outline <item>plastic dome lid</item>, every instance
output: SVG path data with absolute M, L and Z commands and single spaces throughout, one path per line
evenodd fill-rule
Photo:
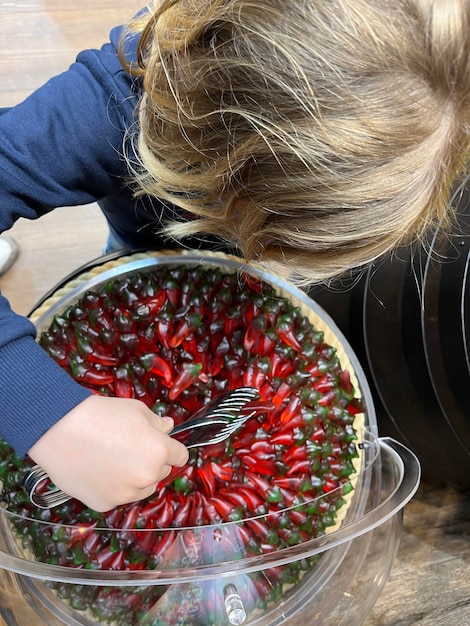
M 3 510 L 0 515 L 2 528 L 0 550 L 0 567 L 22 574 L 29 590 L 68 624 L 108 623 L 108 616 L 124 605 L 127 611 L 138 611 L 140 624 L 178 624 L 177 618 L 182 610 L 186 616 L 193 614 L 193 619 L 182 623 L 194 625 L 251 624 L 275 624 L 280 612 L 284 615 L 293 614 L 332 585 L 346 555 L 364 549 L 360 540 L 398 515 L 417 489 L 420 475 L 419 464 L 412 453 L 396 442 L 364 433 L 364 455 L 367 460 L 355 484 L 356 506 L 350 508 L 340 527 L 330 533 L 263 555 L 250 555 L 245 541 L 249 520 L 202 527 L 145 531 L 156 538 L 163 537 L 167 547 L 156 570 L 135 570 L 129 571 L 80 569 L 38 562 L 32 553 L 29 536 L 31 525 L 22 540 L 11 530 L 19 523 L 20 529 L 27 521 Z M 54 531 L 62 536 L 65 551 L 72 550 L 77 536 L 84 531 L 80 526 L 54 525 Z M 383 553 L 384 564 L 390 563 L 395 551 L 397 538 L 391 531 L 374 550 Z M 95 529 L 94 533 L 114 534 L 116 542 L 129 540 L 139 531 L 120 529 Z M 298 515 L 323 504 L 327 495 L 284 512 Z M 367 558 L 359 551 L 349 574 L 352 579 L 367 567 Z M 37 533 L 48 532 L 49 523 L 34 520 Z M 320 605 L 315 608 L 327 612 L 333 608 Z M 255 520 L 266 523 L 267 516 Z M 347 590 L 337 588 L 340 595 Z M 134 623 L 128 615 L 126 623 Z

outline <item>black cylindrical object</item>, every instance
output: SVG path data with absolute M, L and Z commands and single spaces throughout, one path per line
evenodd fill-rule
M 391 258 L 372 267 L 358 280 L 348 287 L 343 284 L 332 288 L 315 288 L 309 293 L 334 319 L 348 339 L 366 371 L 375 399 L 380 433 L 393 436 L 408 444 L 420 458 L 426 475 L 443 481 L 452 482 L 466 489 L 470 486 L 470 192 L 466 189 L 460 194 L 457 204 L 458 223 L 451 238 L 438 230 L 430 245 L 417 250 L 401 249 Z

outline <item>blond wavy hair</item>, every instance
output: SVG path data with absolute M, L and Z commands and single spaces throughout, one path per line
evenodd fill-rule
M 469 150 L 470 82 L 470 0 L 160 0 L 127 26 L 126 34 L 139 34 L 138 61 L 129 70 L 143 79 L 143 95 L 139 106 L 138 165 L 132 164 L 138 194 L 147 194 L 175 203 L 198 218 L 166 224 L 165 233 L 178 238 L 205 232 L 235 243 L 247 261 L 264 262 L 303 285 L 322 281 L 364 264 L 450 219 L 448 204 L 450 188 L 466 169 Z

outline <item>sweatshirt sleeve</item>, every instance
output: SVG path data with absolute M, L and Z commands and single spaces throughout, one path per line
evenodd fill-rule
M 132 124 L 135 105 L 135 97 L 132 80 L 121 67 L 113 46 L 109 44 L 99 51 L 82 52 L 68 71 L 52 79 L 23 102 L 0 115 L 0 230 L 8 229 L 18 217 L 34 219 L 59 206 L 71 206 L 89 203 L 115 192 L 127 174 L 123 151 L 125 131 Z
M 9 229 L 18 217 L 36 219 L 56 207 L 86 204 L 116 192 L 127 173 L 122 153 L 126 129 L 134 122 L 135 86 L 119 62 L 114 44 L 108 43 L 102 49 L 82 52 L 69 70 L 51 80 L 22 103 L 0 115 L 0 232 Z M 24 455 L 35 442 L 55 423 L 75 406 L 91 394 L 81 387 L 50 358 L 35 341 L 35 329 L 29 320 L 14 313 L 5 298 L 0 294 L 0 434 L 20 455 Z M 119 36 L 115 30 L 114 41 Z

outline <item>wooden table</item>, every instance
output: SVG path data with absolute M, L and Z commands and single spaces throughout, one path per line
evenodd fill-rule
M 470 495 L 450 486 L 440 486 L 427 482 L 423 482 L 414 498 L 405 509 L 403 532 L 397 556 L 389 578 L 369 618 L 365 621 L 364 626 L 470 626 Z

